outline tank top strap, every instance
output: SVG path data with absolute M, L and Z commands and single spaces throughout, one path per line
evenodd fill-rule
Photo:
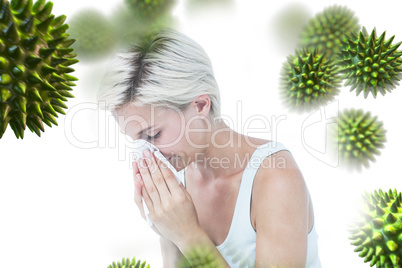
M 285 150 L 289 150 L 279 142 L 272 141 L 262 145 L 257 148 L 252 155 L 243 173 L 237 200 L 233 219 L 233 223 L 235 224 L 239 223 L 239 227 L 245 231 L 249 232 L 251 234 L 255 235 L 255 231 L 252 226 L 250 217 L 251 213 L 251 200 L 254 178 L 263 161 L 266 157 L 276 153 Z M 269 165 L 274 166 L 281 163 L 269 162 Z

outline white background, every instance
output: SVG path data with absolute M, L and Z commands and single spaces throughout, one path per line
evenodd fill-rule
M 76 71 L 74 75 L 80 79 L 73 91 L 75 98 L 68 101 L 69 110 L 66 116 L 60 115 L 58 119 L 59 126 L 47 127 L 41 138 L 27 130 L 24 139 L 17 140 L 9 127 L 0 142 L 0 267 L 105 267 L 123 257 L 136 257 L 146 261 L 154 267 L 163 267 L 157 236 L 141 218 L 133 201 L 133 182 L 125 140 L 116 130 L 110 114 L 97 109 L 95 94 L 106 63 L 89 64 L 81 62 L 73 66 Z M 294 1 L 237 0 L 233 6 L 213 12 L 189 13 L 181 1 L 174 13 L 180 23 L 179 29 L 201 44 L 210 56 L 221 91 L 222 113 L 235 121 L 234 130 L 255 137 L 278 140 L 290 149 L 303 173 L 314 204 L 316 229 L 319 236 L 319 254 L 324 268 L 352 267 L 369 267 L 353 250 L 345 227 L 354 218 L 361 193 L 380 188 L 402 190 L 397 153 L 401 146 L 401 135 L 400 121 L 402 93 L 400 87 L 385 96 L 363 98 L 343 87 L 333 104 L 327 107 L 327 118 L 339 109 L 350 108 L 361 108 L 379 117 L 387 131 L 387 142 L 375 164 L 361 172 L 350 172 L 337 167 L 325 151 L 326 119 L 320 120 L 321 113 L 291 113 L 280 103 L 278 89 L 280 69 L 288 54 L 293 52 L 292 44 L 287 43 L 275 32 L 277 17 Z M 333 4 L 345 5 L 354 11 L 360 23 L 370 31 L 376 26 L 379 35 L 386 29 L 388 38 L 395 34 L 395 42 L 402 41 L 402 30 L 400 23 L 399 1 L 331 1 L 321 0 L 297 2 L 302 11 L 313 15 Z M 83 8 L 96 8 L 108 16 L 120 1 L 54 0 L 53 14 L 57 15 L 66 14 L 68 18 Z M 272 116 L 285 116 L 286 120 L 270 126 L 258 119 L 248 123 L 256 115 L 267 118 L 272 124 Z

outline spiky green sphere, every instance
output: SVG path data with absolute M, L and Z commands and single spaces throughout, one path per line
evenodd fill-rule
M 285 49 L 291 53 L 293 52 L 299 41 L 300 33 L 304 27 L 311 17 L 311 12 L 305 4 L 292 2 L 286 6 L 275 15 L 270 24 L 271 24 L 272 34 L 271 38 L 272 42 L 276 42 L 278 44 L 278 48 L 285 50 Z
M 360 252 L 359 256 L 364 258 L 364 262 L 370 262 L 371 267 L 375 265 L 378 268 L 391 268 L 402 267 L 402 208 L 401 204 L 402 200 L 402 194 L 397 192 L 396 189 L 394 191 L 390 190 L 385 193 L 380 189 L 370 194 L 366 192 L 363 196 L 364 202 L 362 209 L 361 219 L 356 222 L 350 231 L 352 235 L 348 238 L 353 241 L 350 243 L 356 247 L 355 252 Z
M 0 5 L 0 124 L 0 139 L 9 124 L 18 138 L 23 138 L 26 127 L 39 136 L 44 130 L 44 123 L 51 127 L 52 124 L 57 125 L 56 117 L 58 117 L 58 113 L 64 114 L 67 107 L 64 103 L 69 98 L 74 97 L 70 92 L 76 78 L 68 74 L 75 70 L 68 66 L 78 62 L 70 47 L 74 42 L 66 32 L 68 25 L 64 23 L 66 16 L 60 16 L 56 18 L 51 14 L 53 3 L 40 0 L 33 5 L 32 0 L 12 0 L 11 4 L 5 0 L 1 0 Z
M 110 21 L 110 24 L 113 29 L 114 34 L 119 43 L 119 46 L 123 48 L 128 49 L 135 43 L 145 34 L 151 32 L 158 31 L 165 28 L 175 28 L 176 22 L 174 18 L 169 13 L 162 16 L 157 17 L 151 21 L 145 23 L 140 19 L 136 15 L 131 8 L 127 8 L 127 5 L 121 5 L 116 7 L 112 14 Z
M 213 252 L 207 247 L 200 246 L 196 246 L 189 250 L 185 257 L 183 257 L 183 259 L 179 261 L 178 268 L 223 268 L 222 264 L 220 263 Z
M 328 57 L 334 56 L 342 49 L 342 41 L 348 34 L 359 31 L 360 27 L 358 22 L 358 18 L 354 16 L 354 12 L 344 6 L 333 5 L 324 9 L 323 12 L 319 13 L 309 21 L 302 31 L 301 36 L 301 47 L 316 48 L 321 52 L 327 52 Z
M 393 35 L 389 40 L 385 41 L 385 32 L 379 37 L 377 37 L 375 28 L 369 36 L 364 26 L 359 35 L 353 34 L 348 39 L 343 42 L 344 46 L 341 55 L 341 60 L 338 64 L 342 67 L 341 71 L 343 79 L 347 79 L 345 86 L 351 86 L 351 91 L 356 90 L 356 95 L 359 95 L 363 90 L 365 99 L 371 91 L 375 99 L 379 91 L 383 96 L 387 91 L 389 92 L 399 84 L 401 71 L 400 65 L 402 64 L 402 52 L 396 50 L 402 42 L 392 45 Z
M 340 161 L 348 167 L 360 169 L 362 166 L 369 167 L 369 161 L 375 161 L 374 155 L 379 155 L 380 153 L 379 148 L 383 148 L 386 140 L 385 134 L 386 132 L 383 127 L 383 123 L 377 120 L 377 117 L 372 117 L 370 112 L 364 112 L 361 110 L 349 109 L 351 110 L 346 110 L 339 114 L 337 121 L 338 130 L 336 134 L 336 143 L 339 149 Z
M 177 0 L 125 0 L 125 2 L 134 14 L 136 16 L 143 21 L 150 21 L 154 20 L 158 17 L 163 16 L 170 12 Z
M 318 53 L 317 50 L 301 49 L 303 50 L 296 50 L 296 54 L 288 56 L 287 61 L 283 64 L 281 76 L 281 93 L 284 104 L 291 109 L 302 110 L 311 110 L 319 106 L 327 103 L 333 99 L 335 95 L 339 93 L 340 80 L 335 62 L 331 59 L 326 59 L 322 53 Z
M 111 23 L 103 14 L 96 10 L 92 9 L 85 9 L 87 10 L 82 10 L 74 15 L 69 22 L 70 26 L 69 32 L 73 38 L 77 40 L 74 44 L 73 47 L 78 54 L 80 59 L 84 60 L 101 58 L 110 55 L 117 42 L 115 33 L 111 27 Z M 127 25 L 124 27 L 132 27 Z
M 233 4 L 233 0 L 186 0 L 186 2 L 185 3 L 187 8 L 192 9 L 200 9 L 212 7 L 222 6 L 222 5 L 226 6 L 232 4 Z
M 117 265 L 114 261 L 110 266 L 109 264 L 108 268 L 150 268 L 150 266 L 148 265 L 146 265 L 146 261 L 142 262 L 140 260 L 136 260 L 134 256 L 131 260 L 128 258 L 124 259 L 124 257 L 121 262 L 117 262 Z

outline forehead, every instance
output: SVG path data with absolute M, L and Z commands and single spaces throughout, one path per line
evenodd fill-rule
M 155 116 L 159 115 L 164 112 L 165 108 L 158 106 L 154 105 L 150 105 L 138 106 L 129 103 L 129 104 L 122 105 L 124 106 L 118 108 L 113 111 L 113 116 L 125 119 L 135 116 L 145 118 L 151 118 L 154 114 Z

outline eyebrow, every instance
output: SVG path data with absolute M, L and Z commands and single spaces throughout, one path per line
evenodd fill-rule
M 146 131 L 152 128 L 153 127 L 155 126 L 151 126 L 149 127 L 144 129 L 137 133 L 139 134 L 136 135 L 141 135 Z

